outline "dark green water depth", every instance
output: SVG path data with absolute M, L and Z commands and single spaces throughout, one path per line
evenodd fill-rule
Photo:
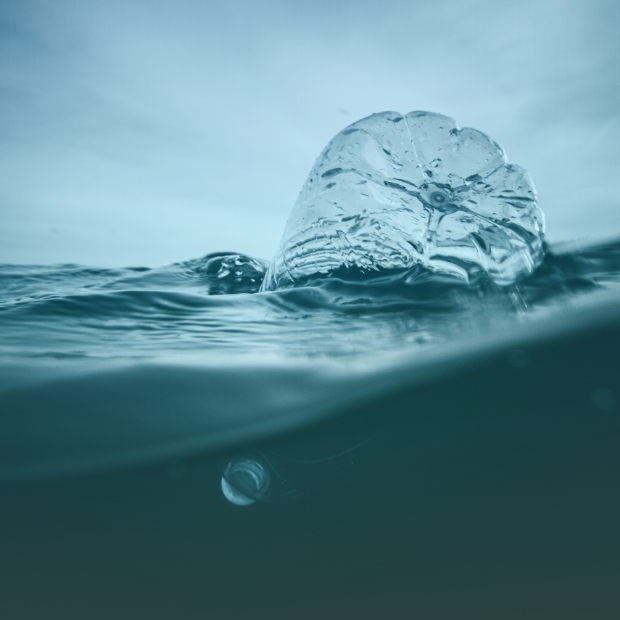
M 427 281 L 421 273 L 408 285 L 398 274 L 385 274 L 369 283 L 346 275 L 285 292 L 255 293 L 261 283 L 241 276 L 216 280 L 204 260 L 160 270 L 96 270 L 77 267 L 2 267 L 0 386 L 1 612 L 5 618 L 410 618 L 617 617 L 620 545 L 619 450 L 620 251 L 613 245 L 560 254 L 549 252 L 539 272 L 509 289 L 466 288 Z M 242 454 L 266 454 L 292 480 L 309 491 L 282 503 L 258 502 L 244 509 L 227 502 L 219 489 L 223 465 Z M 335 474 L 295 455 L 328 454 L 335 440 L 357 446 L 362 436 L 372 440 Z

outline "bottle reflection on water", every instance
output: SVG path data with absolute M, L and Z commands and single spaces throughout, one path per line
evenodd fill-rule
M 258 501 L 272 503 L 290 503 L 309 495 L 327 484 L 333 479 L 356 463 L 373 440 L 374 436 L 359 430 L 343 434 L 339 433 L 274 444 L 244 453 L 221 462 L 220 469 L 222 473 L 221 487 L 225 498 L 237 506 L 247 506 Z

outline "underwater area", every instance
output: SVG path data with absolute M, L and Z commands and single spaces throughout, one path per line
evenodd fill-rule
M 11 618 L 249 618 L 464 618 L 613 618 L 620 610 L 620 504 L 618 492 L 620 421 L 620 241 L 587 246 L 548 244 L 533 184 L 524 168 L 508 163 L 502 148 L 485 135 L 437 114 L 384 112 L 349 125 L 326 146 L 308 175 L 272 262 L 228 251 L 160 268 L 96 268 L 77 265 L 0 265 L 0 456 L 2 617 Z

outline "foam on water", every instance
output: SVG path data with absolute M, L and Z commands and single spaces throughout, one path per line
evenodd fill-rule
M 288 220 L 279 248 L 264 280 L 263 290 L 275 290 L 298 285 L 314 273 L 329 274 L 341 268 L 370 272 L 410 268 L 418 264 L 439 274 L 447 274 L 466 281 L 482 276 L 499 285 L 507 285 L 533 272 L 543 259 L 544 217 L 537 204 L 533 183 L 524 168 L 507 163 L 503 148 L 482 132 L 469 128 L 460 129 L 454 120 L 446 116 L 427 112 L 414 112 L 404 115 L 394 112 L 382 112 L 358 121 L 340 132 L 325 148 L 315 163 Z

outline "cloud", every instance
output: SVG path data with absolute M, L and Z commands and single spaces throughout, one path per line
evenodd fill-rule
M 614 124 L 620 93 L 614 74 L 620 52 L 614 31 L 619 9 L 606 0 L 586 4 L 584 0 L 499 4 L 491 1 L 387 2 L 290 3 L 282 1 L 250 2 L 68 1 L 48 2 L 25 0 L 0 6 L 0 262 L 57 260 L 120 265 L 128 261 L 161 264 L 219 250 L 233 249 L 268 258 L 274 250 L 301 185 L 323 146 L 346 124 L 376 111 L 426 109 L 445 113 L 490 134 L 507 148 L 510 159 L 531 170 L 540 193 L 551 237 L 620 233 L 612 171 L 618 167 L 618 124 Z M 74 230 L 73 241 L 41 240 L 37 229 Z M 590 142 L 597 135 L 596 147 L 583 159 L 572 153 Z M 111 248 L 107 230 L 120 228 L 124 231 Z M 584 208 L 584 201 L 593 194 L 608 197 Z

